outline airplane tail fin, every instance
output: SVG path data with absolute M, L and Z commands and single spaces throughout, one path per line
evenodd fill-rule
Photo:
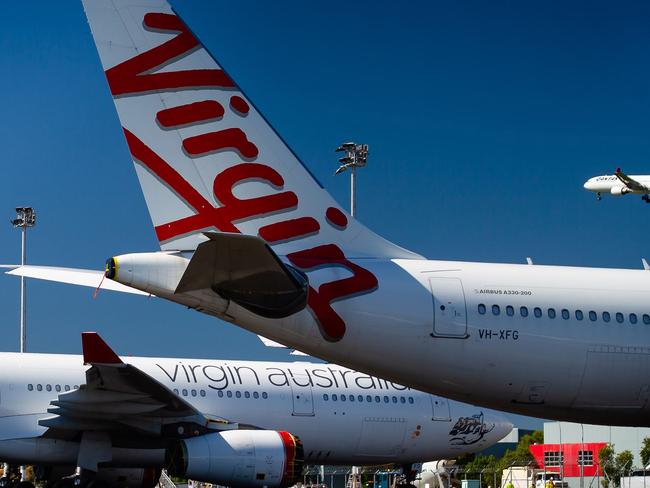
M 316 253 L 336 258 L 340 254 L 347 257 L 419 258 L 419 256 L 379 237 L 348 215 L 321 186 L 229 76 L 164 0 L 83 0 L 84 7 L 158 239 L 163 250 L 194 250 L 205 239 L 204 232 L 227 232 L 261 236 L 279 256 L 316 249 Z

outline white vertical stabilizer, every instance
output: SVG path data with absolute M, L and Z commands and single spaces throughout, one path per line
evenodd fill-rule
M 82 0 L 159 241 L 163 250 L 193 250 L 206 238 L 201 234 L 206 231 L 233 232 L 262 236 L 280 256 L 318 247 L 318 253 L 334 259 L 341 253 L 347 258 L 366 257 L 399 258 L 420 257 L 381 238 L 350 217 L 319 184 L 230 78 L 164 0 Z

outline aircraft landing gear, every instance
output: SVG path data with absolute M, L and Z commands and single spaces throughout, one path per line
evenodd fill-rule
M 597 201 L 601 201 L 602 199 L 601 193 L 599 192 L 598 191 L 596 195 L 597 197 Z
M 650 196 L 648 194 L 644 194 L 641 198 L 644 202 L 649 203 L 650 203 Z

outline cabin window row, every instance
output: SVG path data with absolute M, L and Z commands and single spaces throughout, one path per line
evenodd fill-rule
M 399 403 L 404 404 L 408 403 L 410 404 L 414 404 L 414 398 L 412 397 L 383 396 L 375 395 L 376 396 L 368 395 L 365 396 L 361 395 L 349 395 L 339 394 L 341 395 L 334 394 L 330 395 L 326 393 L 327 394 L 323 394 L 323 401 L 339 401 L 346 402 L 344 401 L 354 402 L 355 400 L 359 402 L 369 402 L 381 403 L 383 398 L 383 403 L 390 403 L 391 401 L 395 404 Z
M 201 397 L 205 397 L 206 395 L 206 391 L 202 389 L 197 391 L 196 389 L 187 390 L 189 389 L 183 389 L 179 391 L 179 389 L 173 389 L 173 390 L 176 395 L 181 395 L 186 397 L 189 396 L 196 397 L 198 393 Z
M 53 385 L 49 384 L 41 385 L 43 384 L 27 384 L 27 391 L 45 391 L 49 392 L 53 391 L 60 392 L 64 391 L 67 392 L 73 389 L 77 389 L 80 387 L 77 385 L 63 385 L 57 384 Z
M 594 322 L 600 319 L 604 322 L 609 322 L 614 320 L 618 323 L 623 323 L 627 320 L 630 324 L 636 324 L 640 321 L 637 313 L 630 313 L 625 316 L 625 314 L 618 312 L 611 314 L 607 311 L 600 312 L 600 314 L 593 310 L 589 311 L 585 314 L 582 310 L 576 310 L 572 313 L 567 309 L 562 309 L 558 312 L 562 319 L 567 320 L 573 315 L 575 319 L 580 321 L 587 317 L 590 321 Z M 545 315 L 551 319 L 555 319 L 557 315 L 555 308 L 547 308 L 545 312 L 539 307 L 532 308 L 532 315 L 538 319 Z M 504 314 L 513 317 L 517 312 L 513 306 L 509 305 L 504 307 Z M 496 316 L 501 315 L 502 311 L 500 305 L 495 304 L 491 306 L 491 313 Z M 524 317 L 529 317 L 529 309 L 525 306 L 520 306 L 518 312 L 519 316 Z M 478 304 L 478 313 L 482 315 L 486 314 L 488 310 L 486 304 Z M 643 324 L 650 325 L 650 314 L 643 314 L 641 317 Z

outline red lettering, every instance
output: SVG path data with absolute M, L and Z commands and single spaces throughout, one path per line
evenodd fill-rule
M 283 221 L 261 227 L 258 232 L 260 236 L 266 241 L 272 244 L 280 242 L 302 238 L 308 235 L 317 233 L 320 229 L 320 225 L 317 220 L 311 217 L 302 217 L 300 218 Z
M 320 326 L 321 332 L 326 339 L 332 341 L 338 341 L 344 336 L 346 327 L 344 321 L 331 306 L 333 302 L 352 296 L 372 292 L 378 285 L 378 281 L 372 273 L 348 260 L 341 249 L 334 244 L 328 244 L 305 250 L 292 253 L 287 256 L 292 263 L 303 270 L 307 271 L 324 266 L 339 265 L 352 272 L 353 276 L 321 284 L 317 291 L 311 286 L 309 290 L 308 304 Z
M 242 98 L 238 96 L 232 96 L 230 99 L 230 106 L 238 115 L 245 116 L 249 113 L 250 108 L 247 102 Z
M 294 192 L 285 192 L 241 200 L 233 195 L 232 190 L 235 185 L 250 180 L 261 180 L 279 189 L 285 184 L 282 176 L 271 167 L 258 163 L 242 163 L 225 170 L 214 179 L 214 195 L 223 206 L 217 209 L 174 169 L 136 136 L 127 129 L 123 130 L 133 158 L 141 163 L 194 210 L 196 214 L 171 222 L 156 226 L 157 239 L 162 242 L 183 235 L 189 234 L 202 229 L 214 228 L 222 232 L 240 232 L 233 222 L 291 209 L 296 207 L 298 200 Z
M 165 128 L 169 128 L 187 125 L 197 123 L 203 123 L 221 118 L 225 112 L 224 108 L 219 102 L 212 100 L 197 102 L 183 105 L 159 111 L 156 116 L 158 123 Z
M 183 140 L 183 148 L 189 155 L 194 157 L 207 155 L 214 152 L 228 150 L 236 150 L 243 158 L 252 159 L 257 157 L 259 151 L 256 145 L 248 141 L 246 134 L 240 128 L 231 128 L 198 135 Z
M 177 36 L 151 49 L 121 63 L 107 70 L 106 74 L 111 92 L 115 96 L 136 94 L 151 91 L 170 91 L 192 87 L 212 87 L 231 88 L 235 86 L 232 80 L 221 69 L 202 69 L 157 73 L 147 73 L 178 59 L 185 57 L 195 49 L 199 44 L 195 37 L 178 17 L 172 14 L 156 13 L 149 13 L 144 16 L 143 25 L 152 30 L 168 32 L 179 32 Z

